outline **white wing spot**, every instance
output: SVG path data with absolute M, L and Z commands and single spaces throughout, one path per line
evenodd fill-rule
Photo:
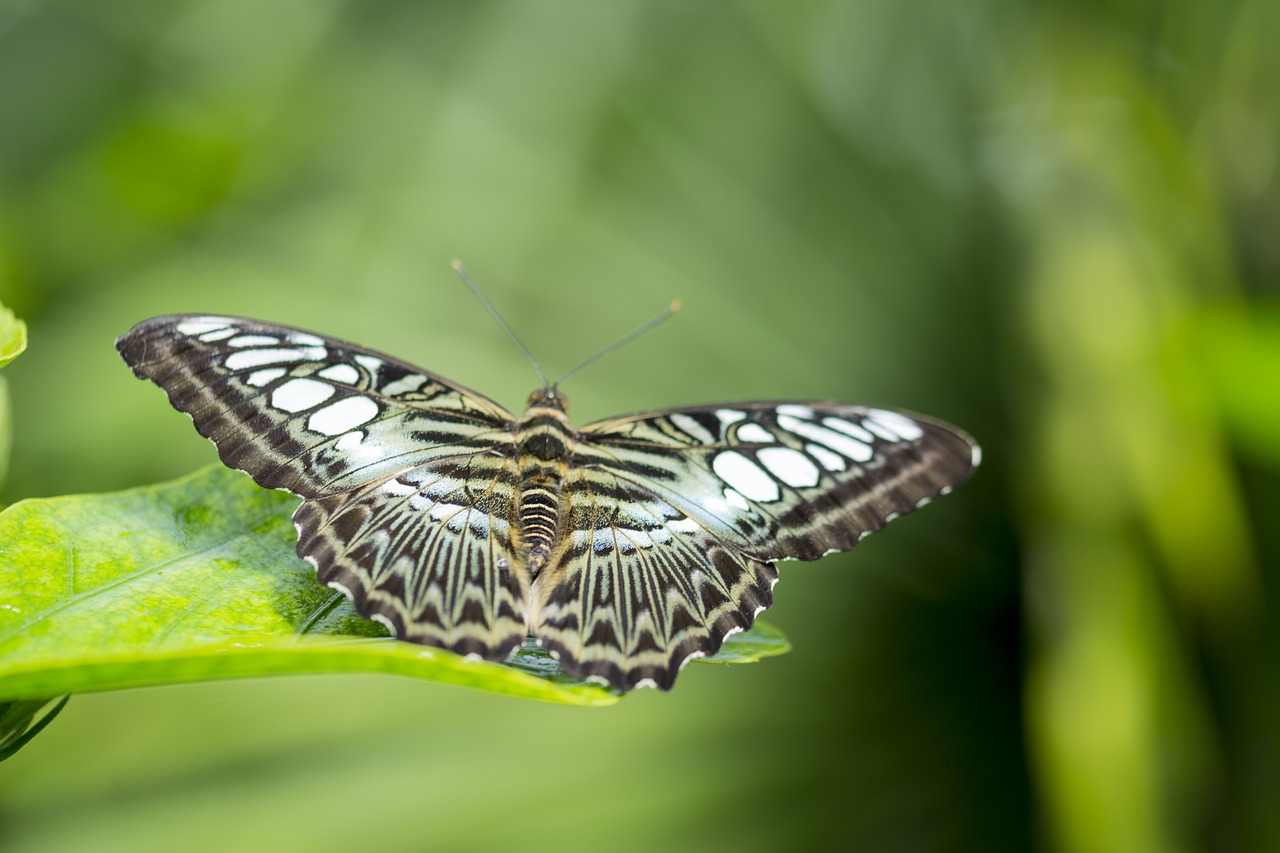
M 275 346 L 281 343 L 279 338 L 271 336 L 247 334 L 238 336 L 233 338 L 227 342 L 229 346 L 237 348 L 261 346 Z
M 982 460 L 982 448 L 976 443 L 972 445 L 971 452 L 971 465 L 975 468 L 981 464 Z
M 238 333 L 237 329 L 229 327 L 209 332 L 199 335 L 199 340 L 203 342 L 212 342 L 221 341 Z
M 724 428 L 743 420 L 747 417 L 746 413 L 742 411 L 733 409 L 718 409 L 715 413 Z
M 313 334 L 300 332 L 293 332 L 288 335 L 288 342 L 306 346 L 325 346 L 325 340 Z
M 364 355 L 355 355 L 354 360 L 366 369 L 371 374 L 375 376 L 384 363 L 381 359 Z
M 383 494 L 389 494 L 393 497 L 403 497 L 409 494 L 417 494 L 417 489 L 406 483 L 402 483 L 397 480 L 388 480 L 383 486 Z
M 848 436 L 826 429 L 815 424 L 785 415 L 778 418 L 780 427 L 838 452 L 853 460 L 862 462 L 870 460 L 875 455 L 871 447 Z
M 380 393 L 390 396 L 395 396 L 416 391 L 425 383 L 426 377 L 420 374 L 409 374 L 401 378 L 385 385 L 379 389 Z
M 814 415 L 813 409 L 807 406 L 796 404 L 784 404 L 777 407 L 776 411 L 778 415 L 804 419 L 812 419 Z
M 776 482 L 756 464 L 746 457 L 735 451 L 726 451 L 717 455 L 712 462 L 712 468 L 716 475 L 747 498 L 751 500 L 767 502 L 777 500 L 780 496 L 780 491 Z
M 750 509 L 750 505 L 746 500 L 741 493 L 731 488 L 725 488 L 724 493 L 726 501 L 731 505 L 741 510 L 746 511 Z
M 334 444 L 334 449 L 340 453 L 345 454 L 348 463 L 348 467 L 359 468 L 384 460 L 389 454 L 386 448 L 375 441 L 365 443 L 366 434 L 358 429 L 344 434 Z
M 892 442 L 897 442 L 902 439 L 897 433 L 891 430 L 886 426 L 871 418 L 869 418 L 864 421 L 865 428 L 877 436 L 885 441 Z
M 872 417 L 882 425 L 899 435 L 903 440 L 914 441 L 923 437 L 924 432 L 917 422 L 897 412 L 877 409 L 871 412 Z
M 739 427 L 736 432 L 736 436 L 739 441 L 753 443 L 762 443 L 766 444 L 775 442 L 774 436 L 761 426 L 755 423 L 746 423 Z
M 820 475 L 818 468 L 803 454 L 793 449 L 784 447 L 768 447 L 757 452 L 757 459 L 776 477 L 791 487 L 811 487 L 818 483 Z
M 701 444 L 713 444 L 719 439 L 689 415 L 682 413 L 673 413 L 670 417 L 671 422 Z
M 335 444 L 335 448 L 340 451 L 349 452 L 358 448 L 361 444 L 365 436 L 363 432 L 357 430 L 342 435 Z
M 349 431 L 364 424 L 373 419 L 379 414 L 380 408 L 376 402 L 366 397 L 350 396 L 328 405 L 312 414 L 307 423 L 307 429 L 326 435 L 335 436 Z
M 231 324 L 231 320 L 227 318 L 215 317 L 204 317 L 198 319 L 181 322 L 176 327 L 177 331 L 187 336 L 196 336 L 225 329 Z
M 448 477 L 441 477 L 429 483 L 422 489 L 424 494 L 433 501 L 440 500 L 444 498 L 464 485 L 463 481 Z
M 429 510 L 429 517 L 433 520 L 438 522 L 452 519 L 465 508 L 455 504 L 444 502 L 440 502 L 432 505 Z
M 835 472 L 845 470 L 847 466 L 843 457 L 822 446 L 815 444 L 806 444 L 806 450 L 813 455 L 826 470 Z
M 279 378 L 287 372 L 284 368 L 278 367 L 276 368 L 269 368 L 256 371 L 250 374 L 246 381 L 248 385 L 255 387 L 262 387 Z
M 598 529 L 594 531 L 593 540 L 593 551 L 598 554 L 606 553 L 612 550 L 614 546 L 614 538 L 609 529 Z
M 655 543 L 647 531 L 635 529 L 621 529 L 619 532 L 634 545 L 639 548 L 648 549 L 653 547 Z
M 843 419 L 833 417 L 829 417 L 822 421 L 823 425 L 843 433 L 866 443 L 870 443 L 874 441 L 874 436 L 869 431 L 858 425 Z
M 346 384 L 355 384 L 359 379 L 360 374 L 354 367 L 348 364 L 335 364 L 329 366 L 318 372 L 319 377 Z
M 691 519 L 686 517 L 681 519 L 671 521 L 666 524 L 668 528 L 678 532 L 689 533 L 698 531 L 700 527 L 696 522 Z
M 375 613 L 370 616 L 371 620 L 378 622 L 386 627 L 391 633 L 394 636 L 398 635 L 395 625 L 386 617 L 384 615 Z
M 227 357 L 224 363 L 228 370 L 235 371 L 272 364 L 297 362 L 307 359 L 318 359 L 324 357 L 324 350 L 320 348 L 309 349 L 287 348 L 265 348 L 261 349 L 252 349 L 234 352 Z
M 296 378 L 286 382 L 274 390 L 271 395 L 271 405 L 275 408 L 290 413 L 297 413 L 314 407 L 326 401 L 336 393 L 335 386 L 312 379 Z

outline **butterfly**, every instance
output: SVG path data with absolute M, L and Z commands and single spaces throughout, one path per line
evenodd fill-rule
M 522 417 L 470 389 L 394 357 L 349 342 L 282 325 L 229 316 L 173 315 L 145 320 L 117 340 L 117 349 L 136 375 L 156 383 L 215 445 L 224 464 L 247 473 L 263 487 L 288 491 L 304 499 L 294 514 L 298 554 L 315 567 L 319 581 L 348 595 L 361 615 L 381 622 L 398 638 L 488 660 L 505 660 L 530 637 L 557 658 L 567 674 L 623 691 L 639 687 L 670 688 L 686 662 L 715 653 L 728 636 L 748 628 L 771 603 L 779 560 L 810 560 L 849 548 L 897 516 L 919 508 L 969 477 L 979 462 L 978 444 L 958 428 L 909 412 L 828 402 L 745 402 L 685 407 L 625 415 L 574 428 L 557 382 L 532 392 Z

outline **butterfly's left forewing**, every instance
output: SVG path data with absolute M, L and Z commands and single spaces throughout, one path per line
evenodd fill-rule
M 947 424 L 909 412 L 822 402 L 753 402 L 681 409 L 621 417 L 589 425 L 581 431 L 594 455 L 593 463 L 645 486 L 747 553 L 765 560 L 812 560 L 830 552 L 848 549 L 895 517 L 911 512 L 969 478 L 979 461 L 979 447 L 967 434 Z
M 320 580 L 351 593 L 359 613 L 381 620 L 399 636 L 486 658 L 503 658 L 523 639 L 527 573 L 514 557 L 510 529 L 514 518 L 512 416 L 487 398 L 383 353 L 305 331 L 243 318 L 177 314 L 143 321 L 119 339 L 116 347 L 137 375 L 161 385 L 176 408 L 190 415 L 199 431 L 213 442 L 225 464 L 247 472 L 262 486 L 287 490 L 305 498 L 295 515 L 299 554 L 315 565 Z

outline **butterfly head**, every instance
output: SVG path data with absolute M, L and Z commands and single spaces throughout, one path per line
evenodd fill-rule
M 550 409 L 560 413 L 568 414 L 569 404 L 567 397 L 554 386 L 547 386 L 534 391 L 529 397 L 526 405 L 528 412 L 537 409 Z

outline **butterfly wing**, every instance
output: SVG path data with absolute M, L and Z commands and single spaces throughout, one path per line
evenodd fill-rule
M 563 487 L 568 509 L 563 546 L 550 567 L 533 582 L 533 622 L 540 643 L 560 660 L 567 672 L 579 678 L 598 680 L 623 691 L 644 685 L 670 689 L 679 670 L 688 660 L 714 653 L 728 636 L 751 626 L 757 613 L 770 606 L 777 573 L 772 565 L 744 553 L 647 488 L 604 467 L 574 469 Z
M 755 402 L 683 409 L 619 417 L 589 425 L 581 432 L 597 455 L 589 464 L 605 466 L 644 485 L 747 553 L 764 560 L 814 560 L 829 552 L 847 549 L 894 518 L 918 508 L 969 478 L 981 458 L 978 445 L 959 428 L 910 412 L 833 403 Z
M 212 440 L 226 465 L 245 471 L 264 487 L 286 490 L 305 498 L 294 517 L 300 536 L 297 552 L 315 565 L 320 580 L 350 593 L 359 612 L 386 623 L 398 636 L 488 658 L 502 658 L 524 638 L 524 597 L 528 584 L 513 556 L 508 527 L 514 517 L 512 415 L 487 398 L 390 356 L 306 331 L 241 318 L 177 314 L 143 321 L 118 340 L 117 349 L 136 374 L 163 387 L 174 407 L 190 415 L 200 433 Z
M 553 574 L 536 582 L 534 598 L 540 635 L 574 673 L 598 677 L 625 688 L 648 682 L 667 688 L 688 658 L 716 652 L 727 633 L 750 627 L 758 613 L 769 606 L 776 574 L 770 563 L 786 559 L 809 560 L 850 547 L 897 516 L 912 511 L 966 479 L 977 465 L 980 451 L 972 439 L 954 427 L 910 413 L 830 403 L 765 402 L 699 407 L 626 416 L 590 424 L 580 432 L 573 474 L 565 489 L 571 502 L 570 533 Z
M 514 558 L 509 519 L 514 511 L 513 487 L 519 472 L 512 461 L 491 453 L 438 459 L 344 492 L 305 501 L 293 516 L 299 534 L 298 551 L 316 567 L 320 580 L 349 594 L 359 611 L 385 624 L 397 637 L 488 659 L 504 659 L 527 636 L 524 602 L 528 587 L 527 574 Z

